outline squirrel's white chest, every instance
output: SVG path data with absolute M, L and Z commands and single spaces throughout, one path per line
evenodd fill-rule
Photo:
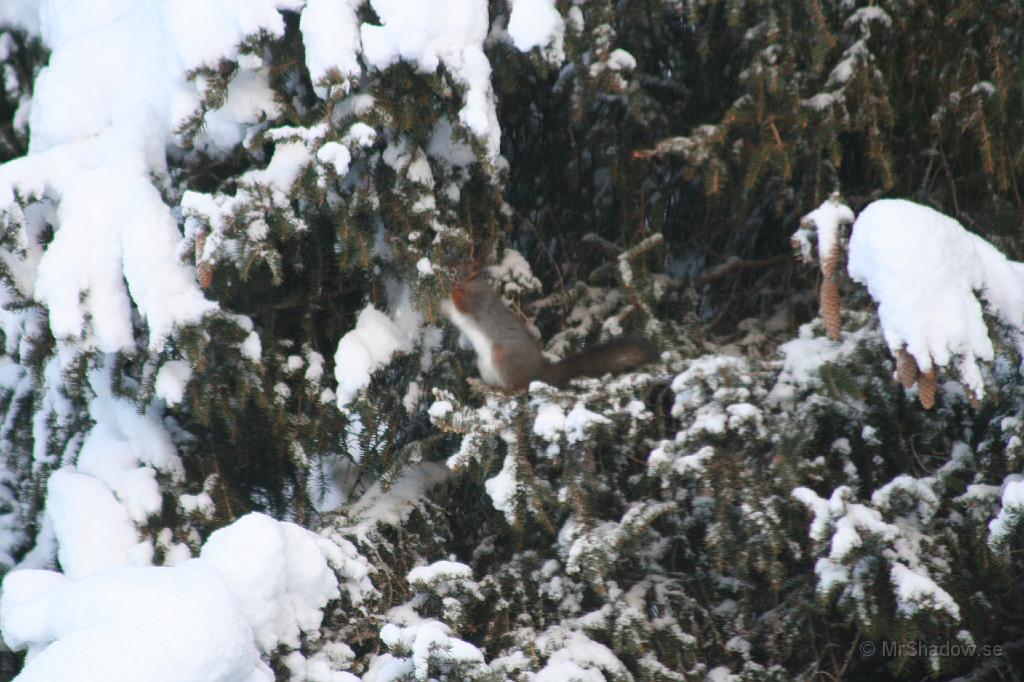
M 444 313 L 468 339 L 473 347 L 477 357 L 477 364 L 481 379 L 487 384 L 494 386 L 500 386 L 504 383 L 493 362 L 493 340 L 477 325 L 475 321 L 459 311 L 450 300 L 445 300 L 441 306 Z

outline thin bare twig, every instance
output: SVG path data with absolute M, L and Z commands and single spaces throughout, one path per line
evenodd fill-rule
M 694 279 L 694 283 L 701 285 L 720 279 L 738 271 L 755 268 L 770 267 L 775 265 L 792 261 L 793 257 L 790 253 L 757 260 L 743 260 L 736 258 L 731 259 L 720 265 L 713 268 L 704 274 Z

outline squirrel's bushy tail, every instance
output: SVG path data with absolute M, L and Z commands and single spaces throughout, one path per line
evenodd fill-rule
M 607 373 L 616 373 L 657 359 L 660 355 L 655 345 L 648 340 L 640 337 L 629 336 L 617 338 L 602 344 L 591 347 L 551 365 L 553 383 L 562 386 L 574 377 L 583 376 L 599 377 Z

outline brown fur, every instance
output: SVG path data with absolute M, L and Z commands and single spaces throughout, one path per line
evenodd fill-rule
M 556 386 L 564 386 L 570 379 L 580 376 L 598 377 L 610 373 L 615 373 L 656 360 L 659 354 L 653 343 L 641 337 L 620 337 L 605 343 L 590 347 L 579 353 L 570 356 L 557 363 L 548 364 L 549 379 L 544 380 Z
M 607 373 L 619 372 L 657 359 L 658 351 L 651 341 L 637 337 L 622 337 L 590 348 L 555 363 L 550 363 L 544 359 L 540 342 L 531 335 L 524 323 L 506 306 L 500 297 L 479 274 L 481 270 L 473 268 L 453 290 L 451 297 L 453 306 L 483 333 L 490 342 L 491 363 L 502 381 L 496 388 L 519 391 L 526 388 L 531 381 L 538 380 L 560 387 L 565 386 L 571 378 L 582 376 L 601 376 Z

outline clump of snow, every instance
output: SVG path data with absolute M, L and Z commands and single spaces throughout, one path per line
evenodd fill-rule
M 781 403 L 794 400 L 802 389 L 819 385 L 821 381 L 820 370 L 829 364 L 837 363 L 850 356 L 861 346 L 872 331 L 868 326 L 844 336 L 838 343 L 825 336 L 815 335 L 813 324 L 800 325 L 797 337 L 779 346 L 779 351 L 782 355 L 782 369 L 768 396 L 771 403 Z
M 266 168 L 249 171 L 242 176 L 241 182 L 257 184 L 267 187 L 272 193 L 275 203 L 283 203 L 287 202 L 294 184 L 311 158 L 306 141 L 281 141 L 276 144 L 270 161 Z M 332 163 L 342 159 L 340 150 L 333 147 L 328 147 L 324 157 Z
M 370 126 L 362 122 L 356 122 L 350 126 L 344 138 L 345 144 L 354 144 L 361 147 L 368 147 L 374 144 L 377 134 L 375 130 Z
M 763 423 L 763 413 L 761 409 L 750 403 L 741 402 L 726 406 L 726 413 L 728 416 L 728 429 L 735 431 L 739 431 L 745 428 L 749 428 L 759 435 L 763 435 L 764 430 Z
M 563 45 L 564 39 L 565 23 L 555 6 L 554 0 L 508 0 L 511 10 L 508 26 L 508 31 L 516 48 L 525 52 L 537 47 L 548 47 L 544 54 L 553 63 L 561 63 L 565 58 Z
M 1019 521 L 1024 515 L 1024 475 L 1015 474 L 1007 477 L 1002 490 L 1000 511 L 996 517 L 989 522 L 989 543 L 994 546 L 1006 540 L 1012 527 L 1011 522 L 1015 520 Z
M 629 672 L 615 654 L 605 645 L 595 641 L 582 632 L 575 631 L 565 634 L 552 632 L 550 636 L 541 637 L 537 644 L 539 649 L 551 651 L 546 664 L 533 678 L 534 682 L 562 682 L 566 680 L 578 680 L 582 682 L 602 682 L 608 679 L 630 679 Z
M 848 27 L 857 24 L 866 24 L 872 21 L 876 21 L 886 26 L 892 25 L 892 20 L 888 13 L 880 7 L 876 6 L 868 6 L 856 9 L 843 23 Z
M 407 581 L 411 584 L 417 584 L 428 586 L 443 581 L 472 580 L 472 569 L 464 563 L 442 560 L 433 563 L 427 566 L 420 566 L 413 569 L 407 574 Z
M 855 549 L 863 545 L 865 537 L 875 537 L 885 540 L 894 540 L 899 534 L 899 529 L 883 521 L 880 513 L 871 507 L 847 501 L 852 491 L 846 486 L 840 486 L 834 490 L 827 501 L 820 497 L 810 489 L 803 487 L 796 488 L 792 494 L 813 513 L 815 518 L 810 528 L 811 538 L 821 541 L 827 537 L 826 530 L 832 528 L 832 533 L 828 558 L 834 561 L 842 561 Z
M 450 629 L 442 623 L 432 620 L 406 627 L 388 623 L 381 629 L 380 638 L 396 654 L 388 655 L 383 669 L 378 671 L 376 680 L 397 680 L 412 674 L 412 679 L 421 680 L 433 679 L 430 670 L 448 669 L 454 666 L 482 668 L 484 661 L 483 653 L 474 646 L 450 635 Z
M 267 130 L 264 137 L 276 143 L 267 167 L 250 170 L 241 175 L 234 195 L 202 193 L 190 190 L 183 193 L 181 200 L 181 211 L 185 218 L 185 233 L 187 242 L 196 244 L 196 263 L 211 265 L 221 260 L 237 259 L 248 249 L 263 250 L 263 245 L 250 243 L 266 240 L 270 229 L 263 214 L 272 210 L 280 211 L 288 222 L 298 230 L 307 229 L 303 216 L 295 210 L 290 198 L 292 189 L 312 164 L 318 178 L 324 179 L 325 166 L 333 166 L 337 171 L 347 170 L 347 149 L 338 143 L 326 141 L 327 129 L 326 123 L 306 127 L 284 126 Z M 235 230 L 238 214 L 243 211 L 249 223 L 244 231 Z M 251 331 L 251 321 L 243 316 L 231 316 L 244 328 Z M 320 164 L 313 164 L 314 155 L 318 158 Z
M 251 330 L 240 346 L 242 356 L 256 363 L 260 362 L 262 355 L 262 344 L 258 333 Z
M 318 385 L 322 378 L 324 373 L 323 366 L 324 360 L 323 356 L 319 353 L 310 349 L 307 349 L 305 361 L 306 361 L 305 381 L 312 386 Z
M 686 369 L 674 378 L 671 387 L 676 396 L 672 410 L 673 416 L 682 416 L 687 409 L 698 409 L 707 404 L 710 399 L 719 400 L 726 397 L 744 400 L 751 395 L 748 387 L 752 382 L 748 365 L 744 359 L 725 355 L 709 355 L 692 360 Z
M 269 82 L 269 70 L 262 66 L 260 57 L 250 54 L 238 56 L 239 69 L 227 86 L 226 96 L 220 108 L 205 112 L 202 133 L 194 142 L 196 147 L 215 155 L 219 155 L 243 142 L 253 126 L 259 125 L 262 120 L 276 118 L 281 112 L 279 104 L 274 100 L 274 94 Z M 175 118 L 187 116 L 198 105 L 198 101 L 189 97 L 183 98 L 174 114 Z M 206 88 L 204 76 L 195 79 L 201 90 Z
M 504 460 L 502 468 L 495 476 L 485 481 L 485 491 L 491 499 L 493 507 L 504 514 L 509 521 L 513 522 L 515 518 L 515 500 L 517 488 L 516 478 L 517 474 L 517 463 L 514 454 L 507 454 Z
M 533 274 L 529 264 L 519 252 L 513 249 L 506 249 L 500 262 L 488 267 L 488 274 L 502 292 L 508 295 L 518 295 L 531 292 L 541 292 L 542 284 Z
M 791 494 L 812 512 L 814 517 L 810 526 L 809 535 L 814 541 L 824 541 L 831 520 L 830 507 L 828 501 L 821 498 L 814 491 L 802 486 L 794 489 Z
M 952 596 L 938 585 L 931 578 L 900 563 L 896 562 L 891 565 L 890 577 L 896 591 L 898 610 L 907 615 L 912 615 L 922 608 L 945 612 L 955 620 L 960 621 L 960 610 Z
M 987 241 L 965 230 L 957 221 L 930 208 L 903 200 L 879 200 L 867 206 L 856 220 L 850 241 L 848 271 L 853 279 L 866 285 L 871 296 L 878 302 L 878 313 L 884 337 L 893 353 L 905 347 L 923 372 L 935 365 L 945 367 L 956 357 L 961 378 L 979 399 L 984 394 L 978 360 L 991 361 L 995 352 L 982 314 L 983 308 L 1017 333 L 1018 344 L 1024 324 L 1024 265 L 1008 260 Z
M 428 258 L 424 257 L 417 261 L 416 266 L 419 276 L 424 277 L 432 276 L 434 273 L 434 268 L 432 263 Z
M 745 436 L 754 435 L 761 436 L 764 432 L 764 418 L 761 409 L 750 402 L 752 398 L 763 396 L 764 391 L 756 383 L 746 360 L 728 355 L 708 355 L 691 360 L 686 369 L 674 378 L 671 387 L 675 395 L 672 411 L 673 416 L 682 419 L 686 426 L 675 434 L 674 438 L 661 440 L 648 456 L 648 465 L 665 477 L 673 473 L 680 475 L 701 474 L 706 464 L 715 454 L 714 448 L 706 444 L 707 438 L 722 435 L 731 431 Z
M 58 549 L 58 559 L 65 574 L 72 578 L 84 577 L 117 567 L 149 563 L 152 549 L 147 542 L 141 541 L 126 508 L 117 501 L 109 488 L 97 478 L 68 469 L 62 469 L 51 474 L 47 486 L 47 499 L 45 514 L 55 533 Z
M 355 397 L 357 393 L 369 384 L 371 373 L 390 360 L 395 353 L 411 351 L 412 347 L 409 337 L 399 325 L 385 314 L 369 304 L 359 315 L 355 328 L 347 333 L 340 339 L 335 355 L 335 376 L 338 382 L 337 401 L 339 408 L 344 409 Z
M 308 69 L 318 97 L 327 98 L 328 92 L 322 84 L 333 74 L 340 77 L 342 90 L 347 93 L 361 72 L 360 55 L 369 68 L 384 69 L 400 60 L 412 63 L 425 73 L 434 73 L 442 63 L 460 84 L 466 87 L 465 103 L 458 115 L 462 123 L 484 141 L 491 160 L 498 160 L 500 133 L 491 81 L 491 67 L 483 50 L 490 26 L 487 3 L 480 0 L 434 0 L 411 3 L 403 0 L 370 0 L 369 4 L 380 20 L 379 25 L 358 22 L 357 10 L 362 3 L 357 0 L 307 0 L 300 21 Z M 510 0 L 511 13 L 507 30 L 517 48 L 524 51 L 542 46 L 546 58 L 557 65 L 564 61 L 564 22 L 552 0 Z M 347 136 L 363 146 L 372 144 L 375 133 L 364 124 L 356 124 Z
M 443 419 L 454 410 L 454 407 L 450 401 L 446 400 L 436 400 L 428 410 L 429 416 L 434 420 L 439 420 Z
M 734 682 L 740 679 L 738 675 L 733 675 L 727 666 L 718 666 L 709 670 L 705 679 L 708 682 Z
M 873 493 L 871 499 L 873 505 L 881 509 L 891 509 L 897 506 L 897 498 L 903 498 L 911 504 L 901 504 L 901 511 L 913 514 L 920 523 L 927 523 L 933 517 L 939 506 L 939 499 L 930 485 L 935 480 L 930 478 L 920 479 L 907 475 L 899 475 Z
M 191 379 L 192 373 L 191 367 L 187 362 L 175 360 L 164 363 L 158 371 L 154 389 L 157 397 L 163 399 L 168 406 L 178 405 L 182 402 L 185 389 Z
M 482 438 L 480 433 L 476 432 L 472 432 L 466 434 L 462 439 L 458 450 L 446 460 L 446 465 L 453 471 L 458 472 L 474 459 L 478 458 L 480 453 L 480 446 Z
M 108 386 L 108 378 L 105 372 L 97 371 L 89 379 L 95 395 L 89 406 L 89 413 L 94 423 L 82 443 L 77 460 L 77 470 L 101 480 L 115 495 L 133 521 L 140 524 L 161 510 L 161 498 L 156 473 L 161 471 L 173 480 L 181 480 L 184 472 L 179 456 L 157 412 L 151 408 L 141 415 L 131 401 L 113 396 Z
M 344 92 L 348 92 L 351 81 L 359 76 L 361 69 L 357 58 L 361 49 L 357 15 L 356 11 L 361 4 L 360 0 L 307 0 L 300 19 L 300 28 L 303 37 L 306 64 L 317 95 L 322 99 L 327 99 L 328 91 L 320 83 L 334 71 L 343 79 L 342 86 Z
M 898 534 L 897 528 L 883 521 L 880 513 L 876 510 L 861 504 L 849 503 L 844 506 L 841 514 L 835 522 L 835 530 L 832 536 L 829 558 L 836 562 L 844 559 L 854 550 L 864 544 L 865 538 L 873 536 L 889 540 L 894 539 Z
M 637 63 L 634 56 L 624 49 L 619 48 L 612 50 L 608 57 L 607 62 L 608 68 L 613 71 L 632 71 L 636 69 Z
M 339 528 L 339 532 L 352 535 L 361 540 L 367 538 L 376 528 L 378 524 L 392 526 L 400 525 L 414 510 L 418 509 L 424 497 L 429 490 L 449 477 L 451 473 L 443 464 L 429 462 L 406 466 L 403 470 L 401 476 L 387 487 L 380 481 L 374 482 L 357 501 L 343 512 L 349 524 Z
M 328 541 L 295 524 L 277 521 L 265 515 L 252 513 L 213 533 L 204 545 L 199 557 L 217 568 L 239 600 L 262 650 L 271 651 L 281 643 L 296 649 L 300 644 L 299 634 L 316 632 L 320 626 L 323 608 L 328 601 L 339 596 L 337 579 L 328 564 L 328 558 L 336 550 Z
M 544 402 L 538 407 L 533 429 L 534 433 L 548 441 L 557 441 L 564 430 L 565 426 L 565 413 L 559 405 L 549 402 Z
M 187 514 L 193 514 L 205 517 L 210 516 L 215 507 L 213 500 L 208 492 L 204 491 L 194 495 L 188 494 L 183 494 L 179 496 L 178 501 L 180 508 Z
M 715 452 L 713 447 L 709 446 L 701 447 L 697 452 L 690 454 L 676 454 L 664 444 L 651 451 L 648 460 L 648 464 L 651 468 L 662 471 L 671 470 L 681 477 L 693 473 L 700 474 L 704 472 L 706 463 L 713 458 Z
M 434 175 L 426 155 L 421 152 L 417 152 L 409 158 L 409 161 L 406 167 L 406 177 L 411 182 L 416 183 L 428 188 L 433 186 L 434 182 Z
M 349 149 L 344 145 L 337 142 L 327 142 L 321 147 L 317 153 L 317 159 L 322 163 L 330 165 L 339 176 L 344 176 L 347 172 L 352 158 Z
M 294 682 L 360 682 L 360 678 L 351 673 L 338 669 L 348 665 L 355 655 L 348 646 L 340 642 L 333 642 L 325 645 L 322 650 L 307 658 L 298 651 L 294 651 L 283 657 L 282 661 L 291 675 L 290 679 Z
M 572 409 L 565 417 L 564 424 L 567 440 L 570 444 L 583 441 L 587 432 L 593 425 L 602 424 L 606 425 L 611 424 L 611 420 L 604 416 L 589 410 L 585 406 L 583 402 L 577 402 Z
M 905 616 L 912 616 L 923 610 L 943 613 L 957 621 L 960 617 L 959 606 L 949 593 L 940 587 L 919 555 L 921 540 L 921 524 L 926 523 L 934 512 L 932 506 L 936 501 L 926 479 L 914 479 L 908 476 L 900 476 L 874 492 L 872 503 L 883 508 L 891 507 L 897 495 L 908 496 L 918 501 L 916 517 L 898 516 L 893 524 L 884 521 L 879 510 L 850 500 L 854 492 L 847 486 L 836 487 L 827 501 L 805 486 L 796 488 L 791 494 L 813 513 L 809 536 L 817 543 L 828 546 L 827 555 L 819 557 L 815 566 L 820 594 L 828 594 L 839 588 L 845 588 L 852 592 L 854 600 L 862 593 L 863 585 L 848 585 L 861 580 L 859 549 L 869 542 L 881 544 L 875 554 L 887 562 L 898 610 Z

